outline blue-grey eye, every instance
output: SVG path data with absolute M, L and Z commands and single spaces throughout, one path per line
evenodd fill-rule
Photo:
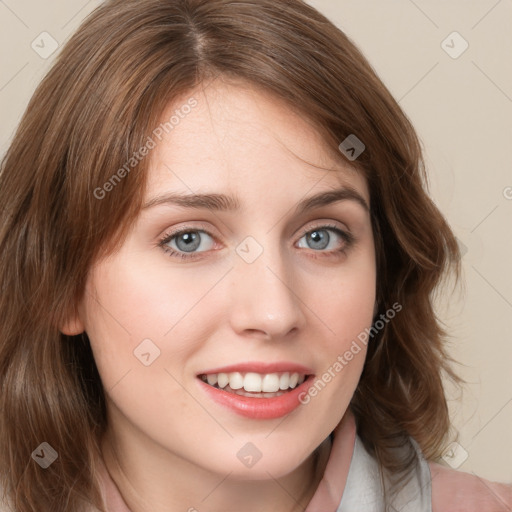
M 195 252 L 200 248 L 203 250 L 208 250 L 212 247 L 208 247 L 208 237 L 211 241 L 211 237 L 206 232 L 199 230 L 190 230 L 174 234 L 165 244 L 176 250 L 186 252 Z M 206 242 L 207 247 L 204 246 Z
M 308 248 L 316 250 L 336 250 L 336 239 L 338 239 L 338 245 L 343 239 L 342 233 L 340 230 L 331 228 L 318 228 L 306 233 L 301 239 L 301 240 L 305 239 L 307 245 L 303 245 L 299 240 L 299 247 L 304 248 Z M 334 247 L 329 247 L 332 241 Z

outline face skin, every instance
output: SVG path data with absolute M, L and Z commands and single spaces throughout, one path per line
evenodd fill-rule
M 373 321 L 376 278 L 374 246 L 369 212 L 355 200 L 342 200 L 301 213 L 294 211 L 299 202 L 319 193 L 350 186 L 370 205 L 365 179 L 340 160 L 333 160 L 313 126 L 270 95 L 245 84 L 229 84 L 219 79 L 205 89 L 199 87 L 166 111 L 161 119 L 167 119 L 192 96 L 199 104 L 152 150 L 146 202 L 166 194 L 220 193 L 239 198 L 240 211 L 191 208 L 165 203 L 144 209 L 118 252 L 98 262 L 90 272 L 79 316 L 61 329 L 66 333 L 87 331 L 106 394 L 109 428 L 102 446 L 107 466 L 132 511 L 269 511 L 302 511 L 314 492 L 321 474 L 315 473 L 313 454 L 341 420 L 357 385 L 365 358 L 364 348 L 309 403 L 278 419 L 247 418 L 211 400 L 196 375 L 207 370 L 245 362 L 291 362 L 306 366 L 320 377 Z M 201 244 L 190 254 L 182 234 L 166 246 L 194 257 L 188 260 L 168 254 L 159 243 L 167 235 L 183 227 L 201 237 Z M 147 367 L 133 353 L 148 338 L 161 354 Z M 260 461 L 249 468 L 236 455 L 250 441 L 262 453 Z M 241 245 L 251 256 L 260 247 L 263 252 L 250 264 L 235 249 L 250 235 L 252 245 Z M 319 230 L 326 225 L 351 233 L 355 241 L 350 245 L 331 228 Z

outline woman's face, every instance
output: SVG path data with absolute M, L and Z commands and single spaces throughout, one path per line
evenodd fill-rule
M 369 194 L 364 178 L 340 160 L 332 159 L 316 131 L 285 105 L 255 88 L 216 82 L 204 90 L 198 88 L 163 114 L 163 123 L 179 110 L 179 118 L 151 150 L 146 205 L 119 251 L 95 264 L 90 273 L 75 330 L 86 329 L 106 394 L 110 429 L 127 450 L 136 449 L 150 458 L 188 463 L 210 471 L 255 479 L 281 476 L 298 467 L 338 424 L 348 406 L 360 376 L 366 351 L 361 341 L 355 351 L 354 339 L 372 324 L 375 300 L 376 274 L 374 247 L 369 210 Z M 319 379 L 317 393 L 307 391 Z

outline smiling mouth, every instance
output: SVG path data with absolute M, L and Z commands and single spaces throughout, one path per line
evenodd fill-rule
M 203 374 L 198 376 L 202 381 L 215 388 L 220 389 L 226 392 L 242 396 L 257 398 L 271 398 L 283 395 L 294 389 L 305 381 L 308 375 L 295 372 L 281 372 L 262 374 L 251 372 L 232 372 L 230 373 L 221 373 Z

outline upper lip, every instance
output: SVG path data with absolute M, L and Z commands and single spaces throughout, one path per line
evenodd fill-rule
M 297 373 L 307 375 L 313 374 L 312 369 L 300 364 L 289 362 L 274 362 L 270 363 L 266 362 L 242 362 L 222 367 L 218 367 L 201 371 L 197 375 L 202 375 L 238 372 L 243 373 L 252 372 L 262 374 L 279 373 L 284 372 Z

